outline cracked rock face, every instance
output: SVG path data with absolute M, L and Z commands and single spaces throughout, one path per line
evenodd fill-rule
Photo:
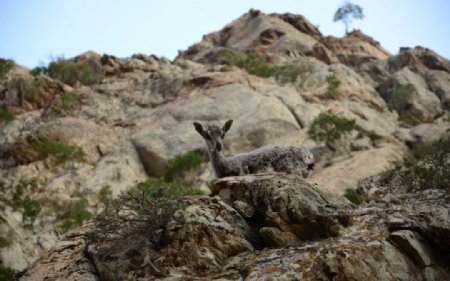
M 105 250 L 108 242 L 87 240 L 87 233 L 96 228 L 95 224 L 91 224 L 68 234 L 54 248 L 31 267 L 21 274 L 21 280 L 31 280 L 29 276 L 37 276 L 37 280 L 44 280 L 42 273 L 47 271 L 47 278 L 59 276 L 64 280 L 75 280 L 70 276 L 86 276 L 87 280 L 105 280 L 126 280 L 135 278 L 164 280 L 200 278 L 211 280 L 264 280 L 268 279 L 289 280 L 445 280 L 450 277 L 449 260 L 448 256 L 450 228 L 449 209 L 450 197 L 444 190 L 431 190 L 415 193 L 397 192 L 395 200 L 387 200 L 390 190 L 378 185 L 375 181 L 361 186 L 358 194 L 370 202 L 355 206 L 342 197 L 306 183 L 301 177 L 272 174 L 223 178 L 212 183 L 218 192 L 218 197 L 197 196 L 186 199 L 189 206 L 176 213 L 164 231 L 164 244 L 157 252 L 146 246 L 146 238 L 138 235 Z M 378 188 L 379 193 L 367 192 L 371 188 Z

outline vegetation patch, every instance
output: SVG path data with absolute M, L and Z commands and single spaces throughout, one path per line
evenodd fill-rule
M 86 155 L 82 148 L 77 146 L 69 145 L 57 142 L 55 141 L 45 140 L 40 142 L 35 146 L 35 150 L 40 158 L 42 159 L 50 157 L 54 166 L 57 166 L 68 161 L 82 162 L 86 162 Z
M 411 156 L 405 159 L 403 164 L 388 171 L 383 174 L 381 182 L 386 185 L 399 185 L 404 187 L 410 191 L 414 190 L 433 189 L 433 188 L 450 190 L 450 138 L 431 143 L 423 144 L 413 149 Z
M 56 99 L 54 103 L 51 105 L 49 114 L 53 116 L 65 116 L 69 114 L 73 111 L 75 107 L 80 101 L 80 97 L 77 96 L 73 94 L 67 93 L 60 95 L 58 99 Z
M 2 80 L 6 78 L 10 70 L 15 66 L 15 62 L 12 60 L 8 59 L 0 58 L 0 80 Z
M 15 116 L 11 113 L 5 109 L 1 108 L 0 109 L 0 123 L 7 123 L 15 119 Z
M 0 266 L 0 281 L 10 281 L 14 280 L 13 277 L 15 272 L 14 269 L 8 267 Z
M 430 121 L 422 114 L 424 113 L 417 109 L 416 109 L 411 106 L 411 99 L 413 94 L 416 90 L 416 87 L 412 84 L 408 83 L 399 87 L 393 92 L 391 97 L 389 101 L 389 105 L 391 109 L 396 110 L 399 114 L 399 120 L 404 123 L 414 126 L 423 123 Z
M 21 211 L 23 216 L 23 221 L 26 227 L 32 227 L 33 223 L 39 214 L 41 210 L 41 202 L 38 200 L 32 199 L 36 193 L 38 188 L 38 182 L 34 179 L 20 179 L 17 183 L 10 186 L 6 186 L 4 182 L 0 182 L 0 190 L 4 195 L 0 199 L 5 204 L 10 206 L 15 209 Z
M 90 85 L 96 83 L 95 73 L 93 69 L 89 64 L 81 62 L 74 62 L 62 60 L 52 61 L 47 67 L 37 67 L 31 70 L 30 73 L 31 75 L 36 76 L 43 74 L 47 75 L 52 78 L 60 81 L 71 86 L 74 86 L 79 83 L 83 85 Z
M 326 80 L 328 84 L 326 95 L 327 98 L 333 99 L 337 98 L 337 90 L 341 83 L 341 81 L 334 75 L 336 74 L 333 74 L 326 77 Z
M 346 189 L 344 194 L 343 196 L 347 198 L 349 201 L 355 204 L 359 204 L 360 203 L 356 195 L 354 190 L 349 188 L 347 189 Z
M 201 155 L 197 153 L 193 152 L 188 152 L 173 159 L 169 160 L 166 170 L 164 174 L 164 180 L 168 182 L 172 182 L 175 178 L 180 177 L 186 172 L 194 169 L 199 167 L 203 161 L 203 159 Z
M 97 196 L 98 201 L 103 204 L 107 206 L 112 199 L 112 191 L 110 186 L 108 185 L 104 185 L 99 192 Z
M 245 70 L 250 74 L 261 77 L 265 78 L 274 77 L 280 84 L 291 83 L 295 83 L 300 76 L 305 73 L 305 69 L 303 66 L 293 65 L 274 65 L 270 63 L 265 59 L 254 53 L 250 53 L 250 54 L 238 56 L 237 55 L 229 54 L 224 55 L 224 61 L 229 64 L 236 66 Z
M 308 134 L 310 138 L 317 142 L 323 142 L 330 146 L 340 139 L 343 135 L 351 132 L 355 127 L 355 120 L 350 120 L 346 118 L 342 117 L 326 112 L 322 112 L 314 119 L 308 131 Z
M 87 201 L 84 197 L 80 197 L 79 199 L 70 204 L 68 211 L 63 215 L 63 221 L 61 225 L 61 229 L 65 232 L 73 228 L 83 225 L 83 223 L 93 218 L 93 214 L 87 210 Z
M 111 241 L 116 240 L 121 241 L 132 235 L 140 234 L 149 239 L 154 248 L 160 245 L 162 233 L 166 225 L 177 210 L 184 209 L 186 205 L 184 197 L 192 195 L 199 195 L 204 194 L 199 190 L 173 183 L 168 183 L 156 178 L 150 178 L 145 182 L 137 185 L 110 202 L 104 212 L 95 219 L 97 230 L 89 234 L 89 239 L 97 241 Z

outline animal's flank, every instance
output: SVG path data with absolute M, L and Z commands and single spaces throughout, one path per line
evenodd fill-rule
M 194 122 L 194 126 L 197 132 L 202 136 L 206 143 L 214 173 L 219 178 L 229 176 L 234 176 L 271 171 L 289 173 L 301 173 L 305 178 L 314 167 L 314 157 L 310 151 L 301 147 L 280 147 L 278 146 L 264 147 L 251 152 L 239 154 L 228 158 L 224 156 L 222 152 L 223 146 L 222 140 L 227 132 L 231 127 L 233 120 L 228 120 L 221 129 L 219 126 L 211 125 L 204 128 L 200 123 Z

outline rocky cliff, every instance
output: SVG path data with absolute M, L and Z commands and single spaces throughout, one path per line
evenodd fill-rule
M 392 168 L 422 144 L 449 137 L 450 61 L 423 47 L 402 48 L 397 55 L 391 55 L 373 39 L 356 30 L 343 38 L 326 37 L 302 16 L 287 14 L 268 15 L 252 10 L 219 31 L 204 36 L 203 40 L 180 53 L 174 61 L 143 55 L 121 58 L 89 52 L 62 63 L 54 63 L 41 73 L 14 66 L 0 79 L 0 265 L 18 270 L 27 269 L 18 275 L 24 280 L 115 280 L 138 278 L 206 278 L 228 280 L 260 280 L 265 278 L 318 280 L 362 280 L 449 280 L 448 256 L 450 232 L 448 189 L 395 190 L 376 181 L 360 185 L 358 197 L 363 204 L 356 206 L 340 196 L 347 189 L 356 189 L 360 181 Z M 213 190 L 220 197 L 186 197 L 186 208 L 175 213 L 167 224 L 157 247 L 141 236 L 131 236 L 119 243 L 90 239 L 100 226 L 95 221 L 71 231 L 108 207 L 106 197 L 114 197 L 151 177 L 163 177 L 170 166 L 170 160 L 187 152 L 203 153 L 204 161 L 188 181 L 206 191 Z M 269 145 L 303 145 L 314 151 L 318 162 L 312 176 L 305 180 L 292 176 L 271 174 L 229 178 L 213 182 L 204 144 L 193 128 L 192 121 L 222 124 L 229 119 L 235 120 L 225 142 L 225 153 L 234 154 Z M 333 143 L 312 139 L 309 131 L 322 112 L 354 121 L 354 127 Z

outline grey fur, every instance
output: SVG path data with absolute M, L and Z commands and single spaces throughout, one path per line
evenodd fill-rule
M 202 136 L 206 143 L 212 167 L 217 178 L 250 174 L 272 171 L 288 173 L 302 173 L 303 177 L 307 177 L 314 166 L 314 158 L 312 153 L 307 149 L 300 147 L 296 147 L 292 146 L 288 147 L 272 146 L 261 148 L 248 153 L 244 153 L 229 157 L 225 157 L 222 152 L 223 148 L 222 141 L 226 133 L 230 128 L 232 124 L 233 120 L 228 120 L 222 128 L 215 125 L 207 126 L 205 130 L 200 123 L 194 122 L 194 126 L 197 132 Z

